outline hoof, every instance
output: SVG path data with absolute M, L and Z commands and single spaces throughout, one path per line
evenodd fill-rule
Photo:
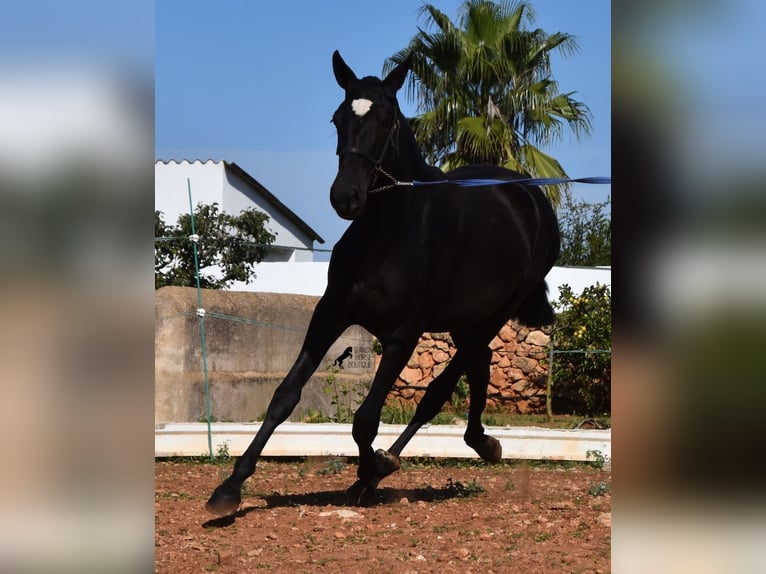
M 378 481 L 368 482 L 369 481 L 357 480 L 346 492 L 346 497 L 348 505 L 365 507 L 374 505 L 376 497 L 376 488 Z
M 400 469 L 400 463 L 397 457 L 382 449 L 378 449 L 375 453 L 374 457 L 375 477 L 379 480 L 387 476 Z
M 502 459 L 502 447 L 499 441 L 493 437 L 484 434 L 478 441 L 470 441 L 466 438 L 466 443 L 473 448 L 482 459 L 492 463 L 499 463 Z
M 228 516 L 235 513 L 239 507 L 241 501 L 240 490 L 232 488 L 225 483 L 217 487 L 204 507 L 208 512 L 220 516 Z

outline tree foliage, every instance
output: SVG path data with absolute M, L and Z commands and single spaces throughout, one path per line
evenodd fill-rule
M 533 29 L 534 12 L 530 3 L 521 1 L 495 2 L 484 0 L 467 0 L 461 5 L 459 18 L 456 23 L 430 3 L 422 6 L 420 13 L 426 22 L 408 46 L 388 59 L 384 68 L 385 73 L 412 54 L 412 70 L 408 82 L 408 94 L 417 101 L 418 116 L 412 120 L 414 131 L 428 161 L 447 170 L 467 164 L 488 163 L 502 166 L 537 177 L 567 177 L 565 170 L 555 159 L 541 150 L 550 143 L 561 140 L 567 127 L 577 138 L 590 133 L 591 119 L 587 106 L 573 98 L 574 92 L 561 93 L 551 71 L 551 55 L 555 52 L 568 56 L 579 50 L 575 37 L 561 32 L 549 34 L 540 29 Z M 558 186 L 548 186 L 546 190 L 555 206 L 560 202 Z
M 595 203 L 573 200 L 569 194 L 565 194 L 565 200 L 558 213 L 559 225 L 561 233 L 561 250 L 557 265 L 568 266 L 611 266 L 611 218 L 609 212 L 610 201 Z
M 200 287 L 210 289 L 222 289 L 237 281 L 247 282 L 254 277 L 254 265 L 262 260 L 267 254 L 267 247 L 275 240 L 275 236 L 265 227 L 270 218 L 266 214 L 251 208 L 243 211 L 237 216 L 221 212 L 217 203 L 207 205 L 199 203 L 194 212 L 194 229 L 199 238 L 197 245 L 197 256 L 200 272 Z M 161 211 L 155 211 L 155 289 L 169 285 L 184 286 L 197 286 L 194 253 L 194 243 L 189 239 L 192 234 L 192 220 L 190 214 L 182 214 L 175 225 L 165 224 Z
M 558 301 L 553 303 L 557 313 L 552 337 L 555 353 L 552 367 L 552 407 L 554 412 L 560 414 L 575 414 L 583 416 L 602 416 L 611 414 L 611 353 L 585 353 L 560 351 L 609 351 L 611 347 L 611 293 L 609 287 L 597 284 L 586 288 L 580 295 L 575 295 L 568 285 L 561 285 Z

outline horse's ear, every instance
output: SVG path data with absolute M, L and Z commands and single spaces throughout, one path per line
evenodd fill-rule
M 407 73 L 410 69 L 412 61 L 412 52 L 410 52 L 405 59 L 390 72 L 383 81 L 384 87 L 394 95 L 402 86 L 406 77 Z
M 336 80 L 340 87 L 344 89 L 347 89 L 350 83 L 356 81 L 357 79 L 356 75 L 344 61 L 337 50 L 333 54 L 332 60 L 333 64 L 333 69 Z

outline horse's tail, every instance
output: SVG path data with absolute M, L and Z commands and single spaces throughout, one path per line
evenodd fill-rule
M 543 279 L 530 293 L 518 308 L 516 318 L 519 323 L 531 328 L 539 328 L 546 325 L 551 325 L 554 321 L 554 312 L 548 300 L 547 294 L 548 290 L 546 282 Z

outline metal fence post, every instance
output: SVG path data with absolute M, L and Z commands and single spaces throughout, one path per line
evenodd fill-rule
M 552 405 L 552 396 L 553 374 L 553 361 L 554 353 L 553 332 L 551 332 L 550 340 L 549 359 L 546 386 L 546 412 L 549 422 L 553 420 Z

